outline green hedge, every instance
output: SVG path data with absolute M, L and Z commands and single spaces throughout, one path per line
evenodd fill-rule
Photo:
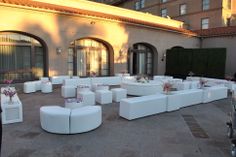
M 224 78 L 225 72 L 226 50 L 226 48 L 214 48 L 194 49 L 175 48 L 171 49 L 168 49 L 166 53 L 166 75 L 171 75 L 175 77 L 185 78 L 189 73 L 191 71 L 197 76 L 211 77 L 214 78 Z

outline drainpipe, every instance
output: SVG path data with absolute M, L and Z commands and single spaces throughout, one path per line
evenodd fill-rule
M 200 48 L 202 48 L 203 44 L 203 42 L 204 38 L 202 37 L 198 38 L 200 39 L 200 46 L 199 44 Z

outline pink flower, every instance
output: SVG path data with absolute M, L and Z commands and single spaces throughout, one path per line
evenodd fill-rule
M 96 72 L 92 71 L 90 72 L 90 76 L 95 77 L 96 77 Z
M 165 92 L 169 92 L 171 90 L 172 86 L 172 84 L 168 83 L 164 83 L 163 88 L 164 93 Z
M 3 89 L 5 90 L 1 93 L 5 95 L 5 96 L 9 96 L 11 99 L 16 93 L 16 91 L 15 90 L 11 90 L 10 88 L 6 89 Z
M 9 85 L 10 84 L 14 81 L 12 80 L 4 80 L 4 83 Z

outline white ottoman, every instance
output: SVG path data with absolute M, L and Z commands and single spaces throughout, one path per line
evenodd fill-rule
M 115 89 L 111 89 L 112 93 L 112 97 L 113 101 L 118 102 L 120 102 L 120 100 L 127 97 L 127 90 L 122 88 L 113 88 Z
M 101 104 L 107 104 L 112 103 L 112 92 L 108 90 L 97 90 L 96 93 L 96 102 L 100 103 Z
M 36 83 L 34 82 L 24 82 L 24 93 L 29 93 L 36 92 Z
M 41 81 L 40 80 L 38 81 L 33 81 L 35 84 L 35 89 L 36 91 L 40 91 L 41 89 Z
M 68 85 L 64 86 L 64 84 L 61 88 L 61 96 L 65 98 L 74 97 L 76 96 L 76 87 L 74 86 L 70 86 Z
M 44 106 L 40 108 L 40 119 L 41 127 L 45 130 L 52 133 L 65 134 L 69 134 L 70 132 L 70 114 L 71 110 L 69 109 L 58 106 Z
M 102 121 L 102 114 L 101 107 L 99 106 L 87 106 L 83 107 L 71 110 L 70 130 L 70 132 L 71 134 L 80 133 L 86 132 L 94 129 L 101 125 Z
M 42 82 L 41 85 L 41 92 L 44 93 L 51 93 L 52 91 L 52 83 L 50 82 Z
M 82 98 L 84 106 L 85 105 L 95 105 L 95 96 L 94 92 L 90 91 L 81 91 L 77 93 L 77 98 Z

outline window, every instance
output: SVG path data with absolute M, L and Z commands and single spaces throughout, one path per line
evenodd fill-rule
M 44 73 L 44 62 L 44 49 L 40 42 L 35 39 L 25 35 L 17 34 L 19 33 L 3 32 L 5 33 L 0 33 L 0 82 L 1 82 L 5 79 L 12 79 L 16 81 L 16 82 L 20 82 L 28 80 L 37 79 L 45 74 Z
M 180 15 L 182 15 L 186 14 L 187 10 L 186 12 L 187 7 L 186 4 L 181 4 L 180 7 Z
M 167 17 L 167 9 L 165 8 L 163 9 L 161 9 L 161 16 L 163 17 Z
M 153 75 L 154 54 L 153 50 L 149 45 L 143 44 L 135 44 L 133 49 L 129 51 L 129 71 L 132 75 L 145 74 L 151 76 Z
M 161 3 L 163 3 L 167 2 L 167 0 L 161 0 Z
M 202 0 L 202 10 L 208 10 L 210 7 L 210 0 Z
M 135 3 L 135 10 L 138 10 L 145 7 L 145 0 L 140 0 L 136 2 Z
M 204 29 L 208 29 L 209 27 L 209 18 L 204 18 L 202 19 L 201 20 L 201 28 Z
M 108 48 L 102 43 L 92 39 L 82 39 L 72 42 L 71 48 L 69 48 L 68 55 L 68 72 L 70 75 L 73 71 L 76 75 L 81 76 L 89 76 L 92 71 L 97 73 L 96 74 L 99 76 L 108 76 L 110 71 L 109 66 L 109 57 Z
M 138 1 L 136 2 L 135 3 L 135 10 L 139 10 L 140 8 L 140 2 Z
M 140 8 L 144 8 L 145 6 L 145 0 L 141 0 L 140 3 Z

